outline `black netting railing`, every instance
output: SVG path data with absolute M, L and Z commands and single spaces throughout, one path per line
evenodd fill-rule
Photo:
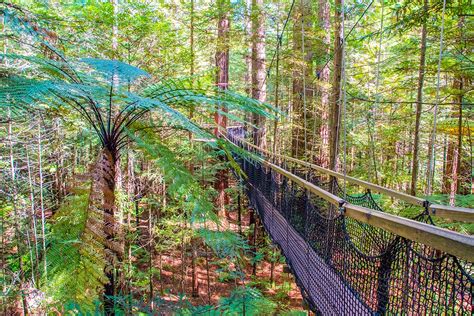
M 236 160 L 248 177 L 244 180 L 251 205 L 257 210 L 266 230 L 275 244 L 279 246 L 293 273 L 304 297 L 314 311 L 326 315 L 358 315 L 381 314 L 413 315 L 430 314 L 457 315 L 473 315 L 473 281 L 474 268 L 473 263 L 463 261 L 451 255 L 432 248 L 423 244 L 411 241 L 386 231 L 344 216 L 337 208 L 267 167 L 248 157 L 244 158 L 236 156 Z
M 294 174 L 339 197 L 352 204 L 383 212 L 387 212 L 386 211 L 375 198 L 371 191 L 367 189 L 364 192 L 354 193 L 360 191 L 360 187 L 351 184 L 347 182 L 342 185 L 339 182 L 337 178 L 323 175 L 318 171 L 306 166 L 293 162 L 285 162 L 286 168 Z M 398 211 L 392 207 L 391 209 L 396 215 L 402 210 L 402 213 L 408 209 L 410 209 L 409 213 L 404 215 L 405 217 L 422 222 L 428 223 L 434 225 L 434 222 L 425 206 L 417 206 L 401 204 Z M 235 140 L 242 139 L 246 139 L 246 133 L 243 127 L 235 127 L 228 130 L 230 136 Z M 273 159 L 273 162 L 279 165 L 282 165 L 274 159 Z

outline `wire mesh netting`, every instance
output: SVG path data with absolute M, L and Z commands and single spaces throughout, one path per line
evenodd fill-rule
M 426 314 L 471 315 L 473 311 L 473 263 L 460 260 L 453 256 L 420 243 L 411 241 L 386 231 L 344 216 L 337 208 L 255 160 L 236 156 L 236 160 L 248 177 L 244 180 L 251 205 L 257 210 L 266 230 L 274 241 L 281 249 L 293 273 L 305 299 L 314 311 L 321 314 L 404 314 L 411 315 Z M 280 167 L 289 170 L 283 163 Z

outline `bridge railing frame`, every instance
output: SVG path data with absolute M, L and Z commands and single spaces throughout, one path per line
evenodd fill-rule
M 272 169 L 279 174 L 296 183 L 306 189 L 310 192 L 325 200 L 338 208 L 344 215 L 364 223 L 380 228 L 407 239 L 427 245 L 433 248 L 447 253 L 470 262 L 474 262 L 474 237 L 435 226 L 398 216 L 374 210 L 364 207 L 352 204 L 337 196 L 318 187 L 312 183 L 262 158 L 261 163 L 265 166 Z M 248 149 L 252 148 L 261 152 L 267 152 L 241 139 L 237 139 Z M 287 158 L 295 159 L 290 157 Z M 393 190 L 385 189 L 391 191 Z
M 429 214 L 435 216 L 444 218 L 456 221 L 460 221 L 474 223 L 474 209 L 459 207 L 454 207 L 438 204 L 431 204 L 428 200 L 390 189 L 362 180 L 342 174 L 332 170 L 308 162 L 284 155 L 273 153 L 267 150 L 262 149 L 248 142 L 243 139 L 239 139 L 241 142 L 267 156 L 276 158 L 290 162 L 295 163 L 333 177 L 344 180 L 348 182 L 365 188 L 375 192 L 381 193 L 386 195 L 406 202 L 412 205 L 425 207 Z
M 285 170 L 267 161 L 261 160 L 262 164 L 301 186 L 314 194 L 339 208 L 347 216 L 362 222 L 385 230 L 410 240 L 424 244 L 471 262 L 474 262 L 474 237 L 435 226 L 398 216 L 374 210 L 349 203 L 344 200 Z

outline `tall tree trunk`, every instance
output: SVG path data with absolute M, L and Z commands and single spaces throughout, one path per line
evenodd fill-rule
M 252 0 L 246 0 L 245 7 L 245 12 L 246 12 L 244 21 L 245 25 L 246 33 L 246 43 L 248 46 L 245 56 L 245 60 L 246 70 L 244 78 L 245 84 L 245 89 L 246 93 L 250 98 L 252 95 L 252 23 L 251 16 Z M 247 117 L 247 121 L 251 121 L 251 117 Z
M 198 257 L 197 252 L 197 238 L 193 237 L 191 239 L 191 259 L 192 297 L 199 297 L 199 283 L 197 267 L 196 262 Z M 190 75 L 194 77 L 195 71 L 195 59 L 194 36 L 194 14 L 195 6 L 194 0 L 191 0 L 190 7 L 190 55 L 191 59 L 190 64 Z M 194 164 L 190 161 L 189 167 L 190 173 L 193 174 L 194 172 Z M 190 109 L 189 118 L 192 119 L 194 114 L 194 109 L 191 107 Z M 188 135 L 188 138 L 191 143 L 191 146 L 193 146 L 192 141 L 192 135 L 191 131 Z
M 448 194 L 450 192 L 453 172 L 454 168 L 454 156 L 455 144 L 454 140 L 450 134 L 448 137 L 448 141 L 446 157 L 446 164 L 445 171 L 443 177 L 443 182 L 442 191 L 444 194 Z
M 95 235 L 98 237 L 105 247 L 106 261 L 105 274 L 109 282 L 104 287 L 104 311 L 105 315 L 115 315 L 114 297 L 116 293 L 116 272 L 115 270 L 117 261 L 123 254 L 123 245 L 115 240 L 117 228 L 116 221 L 114 217 L 115 211 L 115 188 L 116 166 L 116 154 L 108 149 L 104 147 L 100 152 L 96 165 L 93 172 L 92 189 L 90 200 L 89 210 L 97 213 L 102 214 L 102 231 L 94 231 Z M 96 230 L 101 228 L 94 226 L 89 226 Z
M 19 198 L 17 185 L 16 174 L 16 164 L 14 159 L 13 142 L 12 125 L 11 110 L 12 109 L 8 108 L 8 118 L 7 133 L 9 148 L 10 177 L 11 183 L 10 189 L 11 195 L 11 199 L 13 211 L 13 218 L 15 238 L 17 243 L 16 248 L 16 255 L 18 260 L 19 276 L 19 284 L 20 292 L 23 293 L 23 288 L 25 284 L 25 272 L 24 274 L 22 255 L 23 255 L 22 250 L 23 239 L 21 235 L 21 226 L 20 212 L 18 208 L 18 202 Z M 21 295 L 22 315 L 28 315 L 28 307 L 25 295 Z M 3 236 L 4 231 L 2 231 Z
M 458 154 L 457 161 L 457 174 L 456 178 L 457 182 L 456 189 L 456 193 L 460 194 L 462 187 L 462 153 L 463 153 L 462 149 L 463 125 L 462 127 L 463 117 L 463 111 L 462 106 L 463 100 L 463 96 L 462 92 L 463 88 L 463 80 L 462 76 L 459 80 L 459 87 L 458 104 L 458 121 L 457 138 L 458 136 L 457 143 Z
M 323 167 L 327 168 L 329 165 L 329 123 L 328 125 L 329 117 L 329 89 L 330 71 L 328 66 L 325 63 L 317 68 L 317 76 L 319 79 L 319 91 L 321 99 L 319 133 L 321 140 L 321 144 L 319 150 L 319 158 L 317 162 Z M 330 54 L 330 9 L 328 0 L 319 0 L 318 15 L 320 26 L 320 31 L 322 32 L 321 47 L 322 56 L 319 59 L 324 62 Z
M 457 190 L 457 194 L 469 194 L 471 189 L 472 183 L 471 179 L 472 175 L 472 167 L 467 160 L 468 159 L 463 160 L 463 119 L 464 121 L 463 112 L 464 86 L 469 87 L 468 79 L 463 76 L 462 70 L 459 70 L 459 74 L 457 77 L 459 90 L 457 95 L 458 113 L 458 141 L 457 145 L 458 151 L 458 165 L 457 172 L 458 170 L 457 181 L 458 181 Z M 461 11 L 459 15 L 458 28 L 459 31 L 458 42 L 462 49 L 463 53 L 466 53 L 467 41 L 464 34 L 465 17 L 461 7 Z M 469 125 L 467 129 L 469 130 Z
M 292 127 L 292 155 L 295 157 L 304 158 L 309 152 L 309 150 L 312 146 L 312 129 L 310 125 L 313 112 L 312 107 L 312 99 L 313 89 L 310 89 L 312 81 L 312 60 L 314 52 L 310 35 L 312 30 L 312 18 L 311 14 L 312 10 L 311 1 L 307 0 L 300 0 L 295 13 L 295 21 L 293 31 L 293 50 L 298 56 L 297 61 L 294 66 L 293 77 L 293 113 L 292 118 L 293 122 Z
M 38 159 L 39 181 L 40 200 L 41 218 L 42 242 L 43 258 L 43 262 L 44 274 L 47 279 L 47 265 L 46 244 L 46 222 L 45 215 L 44 198 L 43 187 L 44 181 L 43 177 L 42 158 L 42 143 L 41 124 L 41 120 L 38 120 L 37 148 Z
M 275 96 L 274 105 L 277 110 L 281 109 L 279 104 L 280 98 L 280 86 L 279 88 L 280 82 L 280 54 L 281 38 L 277 38 L 278 41 L 276 50 L 276 54 L 275 77 L 275 85 L 274 98 Z M 273 137 L 272 152 L 276 154 L 277 152 L 277 144 L 279 140 L 278 135 L 278 120 L 275 119 L 273 123 Z M 276 31 L 279 37 L 280 35 L 280 25 L 281 24 L 277 23 L 276 27 Z M 279 5 L 278 8 L 279 10 Z
M 55 152 L 55 156 L 56 170 L 54 176 L 55 185 L 54 188 L 55 193 L 54 195 L 57 201 L 57 208 L 61 204 L 64 194 L 65 196 L 65 191 L 64 187 L 65 183 L 64 172 L 64 161 L 63 150 L 58 150 Z M 54 147 L 59 149 L 62 147 L 62 143 L 61 124 L 59 118 L 55 118 L 53 122 L 54 135 L 55 141 Z M 53 208 L 53 216 L 54 214 L 56 208 Z
M 252 98 L 265 103 L 266 97 L 266 76 L 265 53 L 265 15 L 263 11 L 263 0 L 252 0 L 252 10 L 251 14 L 252 28 Z M 265 118 L 257 114 L 253 114 L 253 123 L 255 126 L 253 132 L 253 136 L 254 144 L 261 148 L 266 148 L 266 133 Z
M 458 148 L 455 148 L 454 150 L 453 163 L 453 167 L 452 180 L 450 184 L 449 205 L 451 206 L 455 206 L 455 199 L 457 190 L 458 180 L 458 178 L 457 180 L 459 166 L 458 165 L 458 157 L 459 155 Z
M 329 166 L 331 170 L 336 170 L 337 166 L 338 148 L 339 144 L 340 124 L 341 109 L 340 104 L 340 97 L 342 69 L 342 47 L 343 43 L 342 32 L 342 19 L 343 9 L 341 4 L 341 0 L 335 0 L 335 13 L 334 22 L 335 26 L 334 28 L 335 32 L 334 39 L 334 70 L 331 105 L 330 132 L 330 161 Z
M 191 0 L 190 5 L 190 75 L 193 76 L 195 72 L 195 58 L 194 37 L 194 0 Z
M 220 92 L 224 93 L 228 89 L 229 79 L 229 41 L 230 23 L 228 10 L 230 6 L 229 0 L 217 0 L 219 18 L 218 23 L 218 30 L 216 54 L 216 67 L 217 69 L 216 84 Z M 216 124 L 215 135 L 218 136 L 220 131 L 224 130 L 227 126 L 227 117 L 216 112 L 215 115 L 215 120 Z M 227 111 L 223 106 L 220 110 Z
M 217 73 L 216 84 L 220 92 L 224 94 L 228 88 L 229 78 L 229 35 L 230 29 L 229 12 L 230 4 L 229 0 L 218 0 L 217 4 L 219 17 L 218 22 L 218 32 L 216 56 L 216 61 Z M 228 177 L 227 170 L 219 170 L 217 176 L 217 180 L 215 184 L 215 189 L 217 190 L 218 194 L 216 201 L 219 216 L 221 219 L 225 219 L 225 207 L 227 200 L 225 190 L 228 186 Z M 216 137 L 219 137 L 220 132 L 226 133 L 227 123 L 227 117 L 216 112 L 215 115 L 215 121 L 216 125 L 215 132 Z M 225 112 L 227 109 L 223 106 L 220 110 Z
M 255 210 L 251 209 L 249 211 L 249 228 L 250 226 L 249 243 L 251 248 L 250 250 L 253 255 L 254 260 L 256 257 L 256 250 L 257 252 L 256 244 L 257 224 L 257 219 Z M 252 275 L 256 276 L 256 264 L 255 259 L 252 265 Z
M 192 255 L 191 253 L 192 258 L 191 262 L 192 272 L 192 297 L 197 298 L 195 297 L 199 297 L 199 281 L 197 269 L 198 248 L 198 239 L 196 238 L 192 238 L 191 241 L 191 249 Z
M 148 231 L 149 237 L 148 246 L 149 256 L 148 260 L 149 288 L 149 302 L 151 311 L 154 311 L 154 280 L 153 276 L 154 260 L 155 251 L 154 234 L 154 219 L 153 214 L 154 216 L 155 207 L 151 206 L 148 213 Z
M 427 16 L 426 16 L 428 9 L 428 0 L 424 0 L 424 4 L 423 9 L 424 14 L 422 27 L 421 34 L 421 40 L 420 57 L 419 70 L 417 90 L 416 109 L 415 120 L 415 126 L 413 146 L 413 162 L 412 169 L 411 180 L 410 195 L 416 195 L 416 190 L 419 167 L 419 148 L 420 128 L 422 107 L 423 97 L 423 90 L 425 71 L 426 44 L 427 32 L 427 24 L 426 26 Z
M 36 261 L 35 266 L 35 270 L 38 270 L 39 258 L 40 258 L 38 250 L 37 224 L 36 215 L 35 201 L 34 199 L 33 178 L 31 169 L 31 164 L 30 160 L 27 146 L 25 146 L 26 157 L 27 161 L 28 178 L 29 190 L 29 196 L 30 202 L 31 216 L 33 236 L 33 240 L 35 247 L 35 257 Z

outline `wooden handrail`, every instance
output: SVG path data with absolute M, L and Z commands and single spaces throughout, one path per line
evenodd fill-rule
M 430 214 L 441 217 L 455 220 L 459 221 L 470 222 L 474 222 L 474 210 L 469 208 L 457 207 L 452 207 L 444 205 L 436 204 L 431 204 L 428 208 Z
M 341 209 L 346 216 L 393 233 L 406 239 L 424 244 L 436 249 L 474 263 L 474 237 L 431 225 L 394 215 L 351 204 L 340 198 L 295 175 L 276 165 L 262 159 L 262 164 L 278 173 L 325 200 Z
M 294 182 L 302 186 L 311 192 L 334 205 L 339 206 L 343 205 L 345 202 L 345 200 L 318 187 L 308 181 L 303 179 L 284 169 L 264 160 L 261 161 L 264 166 L 269 167 Z
M 453 207 L 445 205 L 436 204 L 432 204 L 427 200 L 390 189 L 362 180 L 342 174 L 337 172 L 317 165 L 284 155 L 273 153 L 267 150 L 262 149 L 257 146 L 239 138 L 238 140 L 250 147 L 255 149 L 264 154 L 271 157 L 275 157 L 280 159 L 298 164 L 318 171 L 327 175 L 333 176 L 339 179 L 342 179 L 370 190 L 376 192 L 404 201 L 416 206 L 426 207 L 430 214 L 436 216 L 457 221 L 474 222 L 474 209 L 458 207 Z
M 466 260 L 470 262 L 474 262 L 474 237 L 468 235 L 462 234 L 446 229 L 394 215 L 378 211 L 373 210 L 363 207 L 346 203 L 344 206 L 346 216 L 353 218 L 357 220 L 382 229 L 416 242 L 427 245 L 433 248 Z

